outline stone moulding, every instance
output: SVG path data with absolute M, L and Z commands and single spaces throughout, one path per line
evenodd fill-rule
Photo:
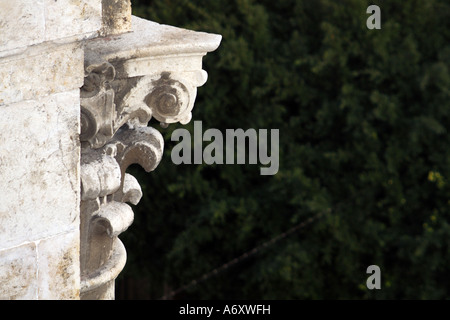
M 125 171 L 132 164 L 138 163 L 148 172 L 153 171 L 161 161 L 164 145 L 163 136 L 155 129 L 147 125 L 152 117 L 164 126 L 176 122 L 184 124 L 190 121 L 198 87 L 206 82 L 207 74 L 202 68 L 202 57 L 208 52 L 215 50 L 220 44 L 221 36 L 162 25 L 132 16 L 132 32 L 88 40 L 85 45 L 85 80 L 81 92 L 81 187 L 81 222 L 80 229 L 81 299 L 114 299 L 114 281 L 126 263 L 126 251 L 117 236 L 128 228 L 133 221 L 133 211 L 126 202 L 137 204 L 143 194 L 136 179 Z

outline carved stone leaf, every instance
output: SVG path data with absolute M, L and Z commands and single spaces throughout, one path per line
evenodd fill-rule
M 121 200 L 121 202 L 128 202 L 137 205 L 142 197 L 142 191 L 140 186 L 138 182 L 135 177 L 125 172 L 125 176 L 123 186 L 123 196 Z
M 83 201 L 92 200 L 112 194 L 120 188 L 121 182 L 121 174 L 120 167 L 115 158 L 98 151 L 93 151 L 82 156 L 80 173 L 81 181 L 81 198 Z
M 134 219 L 134 215 L 131 207 L 124 203 L 123 203 L 113 201 L 106 204 L 102 205 L 98 211 L 95 214 L 91 220 L 93 224 L 98 224 L 102 226 L 102 229 L 106 231 L 107 235 L 111 238 L 115 237 L 126 230 L 132 223 Z

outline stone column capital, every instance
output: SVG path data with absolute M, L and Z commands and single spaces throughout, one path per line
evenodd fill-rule
M 202 57 L 219 46 L 221 36 L 162 25 L 132 16 L 130 32 L 91 39 L 85 42 L 85 78 L 81 93 L 81 131 L 80 138 L 82 146 L 81 173 L 81 255 L 82 299 L 110 299 L 114 297 L 114 279 L 122 269 L 126 260 L 124 248 L 117 236 L 128 228 L 133 220 L 132 210 L 125 202 L 138 203 L 142 195 L 139 185 L 135 178 L 125 172 L 129 165 L 138 163 L 148 172 L 153 171 L 161 161 L 164 144 L 163 138 L 157 130 L 147 125 L 153 117 L 163 125 L 179 122 L 185 124 L 190 121 L 198 87 L 207 81 L 207 73 L 202 68 Z

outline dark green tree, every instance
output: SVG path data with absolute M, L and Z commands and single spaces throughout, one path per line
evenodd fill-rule
M 122 236 L 130 258 L 118 284 L 130 278 L 147 280 L 146 297 L 158 298 L 287 230 L 317 213 L 328 212 L 322 219 L 224 272 L 179 294 L 174 298 L 209 299 L 440 299 L 450 297 L 450 182 L 450 16 L 450 3 L 445 0 L 374 1 L 356 0 L 239 0 L 221 1 L 181 0 L 135 0 L 133 4 L 134 14 L 157 22 L 224 35 L 218 50 L 206 56 L 204 62 L 210 80 L 199 90 L 192 120 L 203 120 L 203 128 L 280 129 L 280 168 L 275 176 L 260 176 L 259 165 L 174 165 L 170 160 L 171 134 L 179 125 L 160 130 L 166 138 L 165 158 L 155 172 L 141 175 L 139 169 L 133 168 L 143 187 L 144 197 L 135 209 L 135 223 Z M 382 274 L 382 290 L 369 291 L 366 287 L 366 268 L 373 264 L 380 266 Z M 382 30 L 368 30 L 366 9 L 372 3 L 381 7 Z M 185 127 L 193 132 L 191 123 Z

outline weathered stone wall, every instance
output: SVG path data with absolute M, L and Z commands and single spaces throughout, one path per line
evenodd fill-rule
M 14 1 L 0 0 L 0 252 L 0 299 L 79 299 L 80 278 L 79 261 L 80 146 L 79 142 L 80 122 L 80 89 L 84 80 L 84 50 L 79 40 L 97 36 L 102 26 L 102 5 L 100 0 L 18 0 Z

